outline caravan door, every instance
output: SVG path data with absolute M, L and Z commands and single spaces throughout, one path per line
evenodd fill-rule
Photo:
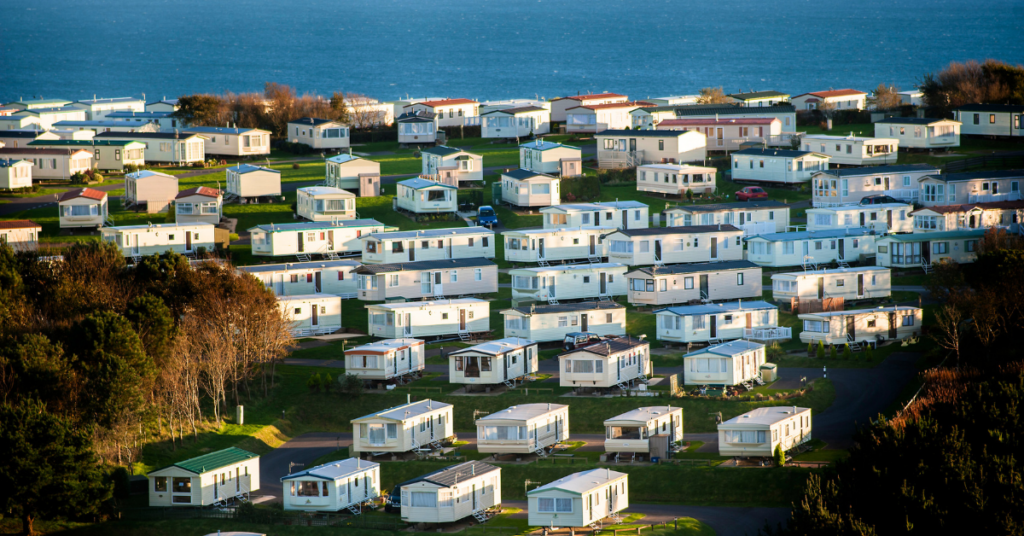
M 443 295 L 442 271 L 437 271 L 432 274 L 434 274 L 434 283 L 433 287 L 435 296 Z

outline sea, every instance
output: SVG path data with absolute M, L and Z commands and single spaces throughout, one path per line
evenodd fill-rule
M 1024 0 L 244 0 L 1 0 L 0 5 L 0 102 L 33 97 L 76 99 L 99 97 L 144 96 L 149 101 L 200 92 L 259 92 L 267 81 L 290 85 L 300 93 L 328 95 L 335 91 L 361 93 L 384 101 L 415 97 L 466 97 L 481 100 L 554 97 L 587 92 L 619 92 L 638 99 L 697 93 L 700 87 L 722 87 L 726 93 L 770 89 L 796 94 L 832 88 L 854 88 L 867 91 L 882 83 L 908 90 L 952 61 L 993 58 L 1015 63 L 1024 63 Z

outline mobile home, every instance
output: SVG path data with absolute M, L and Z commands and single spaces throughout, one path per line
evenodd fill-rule
M 600 227 L 552 228 L 525 230 L 512 230 L 503 232 L 505 260 L 514 263 L 539 263 L 562 262 L 582 260 L 591 260 L 599 262 L 608 254 L 601 236 L 616 229 L 613 225 Z
M 556 528 L 566 527 L 577 528 L 589 527 L 594 523 L 623 511 L 629 507 L 628 490 L 628 474 L 619 472 L 606 468 L 598 468 L 572 474 L 544 485 L 528 492 L 528 525 L 533 526 Z
M 298 188 L 296 192 L 296 211 L 298 216 L 307 220 L 317 221 L 354 220 L 356 216 L 356 196 L 351 192 L 333 187 L 321 186 Z
M 650 358 L 650 345 L 648 341 L 625 335 L 594 343 L 559 355 L 559 382 L 561 387 L 576 387 L 605 389 L 617 386 L 621 389 L 636 382 L 646 383 L 653 370 Z
M 414 214 L 456 213 L 458 201 L 457 197 L 458 187 L 445 184 L 436 181 L 419 178 L 415 178 L 399 182 L 397 186 L 397 195 L 395 199 L 395 205 L 398 209 L 407 211 Z
M 755 91 L 744 93 L 727 94 L 726 96 L 742 106 L 747 107 L 755 107 L 772 106 L 778 103 L 788 103 L 790 96 L 791 95 L 772 90 L 767 90 L 763 91 Z
M 941 205 L 976 203 L 1021 200 L 1021 183 L 1024 179 L 1024 169 L 1011 170 L 979 171 L 924 176 L 918 179 L 920 194 L 920 204 L 926 207 Z
M 492 260 L 495 256 L 495 232 L 485 227 L 474 226 L 442 229 L 430 229 L 376 233 L 362 237 L 362 261 L 366 264 L 372 264 L 472 258 L 487 258 Z
M 345 371 L 363 380 L 376 381 L 388 381 L 421 371 L 425 368 L 425 344 L 422 340 L 410 338 L 387 339 L 366 344 L 349 349 L 344 352 Z
M 567 110 L 585 105 L 592 105 L 616 103 L 622 103 L 628 101 L 628 96 L 612 93 L 600 93 L 598 94 L 592 94 L 576 95 L 556 98 L 551 101 L 551 121 L 556 122 L 565 122 L 567 119 Z
M 892 233 L 906 233 L 913 232 L 912 204 L 906 203 L 878 203 L 880 204 L 850 205 L 831 207 L 810 208 L 806 211 L 808 231 L 836 230 L 857 227 L 867 228 L 879 234 Z
M 31 175 L 35 181 L 46 180 L 68 180 L 77 173 L 83 173 L 93 168 L 94 159 L 92 151 L 81 149 L 49 149 L 22 147 L 0 147 L 0 158 L 11 160 L 26 160 L 33 164 Z
M 196 134 L 203 137 L 205 153 L 209 155 L 240 157 L 270 154 L 270 144 L 271 132 L 255 128 L 219 127 L 190 127 L 181 130 L 187 134 Z
M 168 210 L 178 193 L 178 180 L 175 176 L 148 170 L 143 170 L 125 175 L 125 202 L 132 206 L 146 205 L 146 213 L 158 213 Z
M 657 322 L 657 340 L 678 343 L 705 343 L 712 344 L 724 341 L 744 338 L 768 341 L 773 340 L 782 340 L 791 338 L 791 328 L 778 327 L 778 310 L 776 306 L 763 301 L 739 301 L 686 306 L 677 306 L 656 310 Z
M 598 166 L 603 169 L 612 168 L 624 168 L 657 163 L 668 163 L 705 162 L 707 155 L 706 145 L 707 139 L 703 133 L 693 131 L 657 130 L 603 130 L 596 134 L 597 146 Z
M 138 141 L 145 144 L 144 159 L 146 163 L 171 163 L 177 165 L 189 165 L 206 161 L 206 156 L 203 138 L 196 134 L 189 134 L 176 131 L 172 132 L 117 132 L 112 131 L 98 133 L 93 139 L 98 140 Z
M 329 119 L 306 117 L 291 121 L 287 125 L 286 137 L 293 143 L 303 143 L 314 149 L 327 150 L 341 150 L 350 147 L 350 135 L 348 126 L 343 123 Z
M 953 111 L 954 119 L 962 123 L 961 134 L 971 135 L 1001 137 L 1019 137 L 1024 136 L 1024 105 L 1014 104 L 982 104 L 962 105 Z
M 550 119 L 551 113 L 548 109 L 536 106 L 523 106 L 489 111 L 481 114 L 482 126 L 481 134 L 483 138 L 500 139 L 527 138 L 533 135 L 542 135 L 550 132 Z
M 470 99 L 458 98 L 453 99 L 444 99 L 416 102 L 403 107 L 404 112 L 412 112 L 431 113 L 436 115 L 438 127 L 454 127 L 467 125 L 467 118 L 475 118 L 479 116 L 479 102 Z
M 910 117 L 894 117 L 875 122 L 875 136 L 893 138 L 897 139 L 900 146 L 907 148 L 932 150 L 953 147 L 959 147 L 961 123 L 950 119 L 941 119 Z
M 777 200 L 765 200 L 729 203 L 718 203 L 698 205 L 678 205 L 664 211 L 669 227 L 681 226 L 726 224 L 733 225 L 743 230 L 745 237 L 757 234 L 785 232 L 790 222 L 790 210 L 788 205 Z
M 77 108 L 85 111 L 86 118 L 90 120 L 102 120 L 111 113 L 116 112 L 145 112 L 145 100 L 129 97 L 118 97 L 116 98 L 97 98 L 77 101 L 69 105 L 72 107 Z
M 758 408 L 718 424 L 719 456 L 762 457 L 772 457 L 777 446 L 785 452 L 812 439 L 811 409 L 792 406 L 771 406 Z
M 343 460 L 331 462 L 285 476 L 281 478 L 284 489 L 284 510 L 295 510 L 309 512 L 336 512 L 366 503 L 380 495 L 380 464 L 355 457 Z
M 456 148 L 442 145 L 423 149 L 422 153 L 422 174 L 440 179 L 443 183 L 458 187 L 467 186 L 483 180 L 483 159 L 481 155 L 472 153 Z
M 186 255 L 193 255 L 200 247 L 211 252 L 215 249 L 214 225 L 209 223 L 166 223 L 162 224 L 138 225 L 107 227 L 100 229 L 103 241 L 112 243 L 117 246 L 125 257 L 137 258 L 149 255 L 158 255 L 171 251 Z
M 34 164 L 30 160 L 0 158 L 0 189 L 5 190 L 14 190 L 22 188 L 31 188 L 32 184 L 32 169 Z
M 9 245 L 16 251 L 33 251 L 37 249 L 39 236 L 42 230 L 42 226 L 30 220 L 0 220 L 0 245 Z
M 325 174 L 325 185 L 348 190 L 361 196 L 373 197 L 380 194 L 380 163 L 349 154 L 340 154 L 326 159 Z M 363 186 L 368 184 L 371 190 L 376 190 L 368 196 Z
M 249 498 L 252 491 L 258 491 L 260 487 L 260 459 L 259 455 L 234 447 L 225 449 L 186 460 L 149 472 L 147 476 L 149 481 L 148 491 L 150 507 L 191 507 L 223 504 L 225 500 L 238 497 Z
M 747 259 L 762 266 L 776 267 L 797 266 L 818 266 L 841 262 L 845 263 L 866 261 L 875 254 L 875 234 L 869 228 L 855 227 L 822 231 L 803 231 L 758 235 L 747 239 Z
M 398 130 L 398 141 L 403 146 L 410 144 L 419 145 L 431 145 L 436 143 L 438 130 L 437 117 L 434 113 L 423 111 L 411 111 L 403 113 L 396 118 Z
M 819 207 L 859 203 L 864 197 L 876 195 L 886 195 L 908 203 L 916 202 L 919 198 L 919 179 L 925 176 L 940 174 L 940 169 L 928 164 L 905 164 L 907 165 L 875 166 L 856 168 L 833 169 L 815 173 L 812 177 L 812 206 Z
M 179 191 L 174 200 L 174 207 L 175 221 L 179 223 L 205 223 L 216 224 L 220 222 L 223 210 L 223 193 L 218 189 L 202 186 Z
M 672 454 L 676 449 L 676 444 L 683 440 L 683 411 L 681 407 L 663 406 L 650 406 L 638 408 L 605 420 L 603 424 L 606 430 L 606 438 L 604 442 L 605 451 L 611 453 L 648 453 L 653 457 L 663 458 Z
M 932 206 L 912 211 L 913 232 L 918 233 L 1000 227 L 1019 228 L 1024 210 L 1024 199 L 1015 201 L 1003 201 L 962 205 Z
M 886 340 L 901 340 L 920 335 L 922 327 L 922 309 L 917 307 L 896 305 L 887 307 L 883 306 L 873 309 L 867 309 L 812 313 L 798 315 L 798 319 L 804 323 L 800 336 L 800 342 L 817 344 L 820 340 L 824 345 L 867 344 L 875 345 Z
M 468 461 L 424 476 L 411 483 L 401 486 L 401 521 L 408 523 L 437 523 L 454 522 L 473 515 L 485 515 L 485 511 L 501 506 L 501 468 L 479 461 Z
M 734 152 L 731 156 L 732 164 L 731 178 L 735 181 L 744 181 L 762 183 L 795 184 L 809 182 L 815 173 L 829 169 L 830 156 L 820 152 L 764 148 L 750 148 Z
M 543 228 L 552 229 L 571 227 L 599 227 L 612 226 L 622 229 L 647 229 L 650 221 L 648 206 L 636 201 L 617 201 L 611 202 L 563 204 L 540 209 L 543 216 Z
M 477 450 L 482 453 L 507 454 L 526 454 L 538 452 L 568 440 L 570 436 L 568 405 L 544 403 L 516 405 L 488 415 L 476 420 L 477 434 Z
M 649 107 L 654 105 L 642 102 L 632 102 L 628 102 L 587 105 L 582 105 L 566 110 L 566 132 L 570 134 L 593 134 L 612 129 L 625 129 L 630 127 L 630 112 L 639 107 Z
M 410 402 L 351 420 L 353 431 L 353 441 L 350 451 L 357 457 L 362 457 L 362 453 L 369 453 L 374 456 L 389 453 L 401 453 L 424 449 L 437 445 L 453 435 L 453 405 L 425 399 L 414 402 Z
M 469 391 L 470 386 L 485 385 L 502 385 L 511 386 L 528 375 L 538 372 L 538 344 L 532 340 L 512 337 L 491 341 L 449 353 L 449 382 L 455 384 L 466 384 Z
M 960 264 L 973 263 L 977 257 L 978 244 L 988 230 L 984 229 L 953 230 L 952 231 L 903 234 L 880 237 L 873 245 L 877 252 L 876 261 L 879 266 L 894 268 L 916 268 L 947 260 L 955 261 Z
M 846 301 L 851 301 L 867 299 L 885 298 L 891 296 L 891 276 L 889 268 L 874 266 L 857 267 L 778 273 L 772 275 L 772 299 L 778 302 L 787 301 L 793 298 L 800 300 L 809 300 L 841 297 Z
M 746 260 L 738 260 L 710 263 L 697 263 L 642 267 L 628 273 L 624 276 L 628 281 L 628 301 L 632 306 L 687 304 L 698 302 L 760 298 L 762 294 L 762 268 L 756 264 Z
M 861 110 L 866 109 L 867 93 L 851 89 L 845 89 L 820 91 L 802 94 L 791 98 L 792 104 L 799 110 L 818 110 L 828 106 L 837 111 L 848 110 Z
M 608 260 L 631 266 L 739 260 L 743 259 L 742 230 L 732 225 L 710 225 L 706 226 L 673 227 L 625 230 L 616 230 L 603 237 L 608 246 Z
M 766 361 L 764 344 L 745 340 L 736 340 L 707 347 L 684 355 L 684 385 L 734 386 L 750 382 L 760 375 L 760 368 Z
M 258 256 L 307 256 L 313 254 L 320 254 L 325 256 L 338 255 L 354 255 L 360 253 L 362 244 L 359 238 L 364 235 L 385 231 L 387 227 L 373 219 L 358 219 L 343 221 L 276 224 L 265 224 L 250 228 L 252 254 Z
M 281 175 L 280 171 L 264 167 L 245 164 L 238 164 L 226 169 L 226 190 L 229 195 L 244 199 L 281 196 Z
M 368 316 L 368 323 L 371 336 L 387 338 L 410 338 L 445 337 L 465 334 L 469 336 L 490 331 L 490 303 L 484 300 L 473 298 L 462 298 L 445 300 L 384 304 L 369 304 L 365 306 Z
M 277 296 L 279 306 L 285 319 L 290 325 L 290 330 L 293 336 L 297 337 L 313 335 L 321 335 L 334 333 L 342 328 L 342 301 L 340 297 L 326 294 L 308 294 L 305 295 Z
M 688 190 L 700 195 L 715 193 L 717 168 L 695 166 L 684 164 L 646 164 L 637 167 L 637 190 L 641 192 L 649 192 L 675 196 L 685 196 Z
M 351 272 L 362 265 L 356 260 L 326 260 L 321 261 L 300 262 L 283 264 L 262 264 L 239 267 L 239 270 L 252 274 L 277 296 L 286 296 L 310 294 L 327 294 L 347 298 L 356 298 L 356 276 Z
M 614 302 L 582 302 L 583 303 L 535 305 L 515 307 L 500 312 L 504 317 L 505 337 L 521 337 L 541 342 L 563 341 L 568 333 L 579 332 L 591 332 L 602 336 L 619 335 L 626 333 L 626 307 Z
M 441 299 L 452 297 L 493 293 L 498 292 L 497 273 L 497 266 L 493 261 L 479 257 L 475 258 L 364 265 L 353 271 L 357 278 L 358 299 L 369 301 L 392 301 L 398 299 L 410 300 L 423 299 Z
M 79 188 L 66 191 L 61 195 L 58 202 L 59 208 L 59 228 L 92 227 L 101 228 L 108 220 L 108 196 L 105 192 L 89 188 Z
M 778 118 L 770 117 L 760 117 L 758 118 L 738 118 L 704 119 L 689 118 L 669 119 L 660 122 L 657 126 L 657 130 L 692 131 L 702 134 L 706 137 L 708 150 L 723 151 L 729 152 L 739 150 L 741 146 L 748 143 L 765 144 L 779 139 L 782 133 L 782 123 Z
M 800 139 L 804 151 L 813 151 L 826 155 L 830 158 L 829 163 L 833 165 L 854 165 L 859 166 L 896 164 L 898 157 L 899 140 L 895 138 L 875 137 L 839 136 L 820 135 L 805 135 Z
M 93 168 L 104 171 L 123 172 L 127 166 L 141 167 L 145 165 L 144 154 L 146 145 L 140 141 L 117 140 L 71 139 L 48 140 L 43 139 L 38 139 L 27 144 L 27 147 L 33 148 L 37 147 L 64 150 L 86 150 L 93 153 Z
M 518 169 L 501 173 L 501 201 L 517 207 L 527 208 L 532 207 L 544 207 L 560 205 L 560 182 L 559 178 L 522 169 Z
M 520 157 L 519 168 L 537 173 L 541 173 L 561 177 L 574 177 L 582 174 L 581 149 L 577 147 L 536 139 L 538 140 L 520 145 Z
M 509 274 L 512 278 L 512 301 L 526 300 L 539 301 L 580 300 L 608 298 L 627 294 L 625 273 L 628 269 L 625 265 L 614 263 L 589 263 L 589 264 L 554 266 L 510 270 Z

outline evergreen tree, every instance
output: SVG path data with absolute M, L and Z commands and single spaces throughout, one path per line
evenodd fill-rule
M 818 343 L 817 350 L 816 354 L 818 359 L 824 360 L 826 354 L 825 351 L 824 345 L 822 340 L 819 340 Z
M 843 359 L 846 360 L 850 360 L 852 356 L 852 351 L 848 343 L 844 345 L 843 355 Z
M 786 461 L 784 453 L 781 448 L 781 444 L 777 444 L 774 451 L 773 455 L 774 463 L 776 467 L 783 467 Z
M 830 345 L 829 354 L 829 358 L 833 361 L 837 359 L 837 349 L 835 345 Z

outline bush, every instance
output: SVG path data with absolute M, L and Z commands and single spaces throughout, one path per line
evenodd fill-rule
M 865 352 L 865 358 L 868 362 L 873 361 L 874 357 L 873 352 L 873 347 L 870 345 L 866 345 Z
M 819 340 L 818 343 L 816 354 L 817 358 L 823 360 L 825 357 L 825 351 L 824 344 L 822 340 Z
M 299 163 L 293 163 L 292 165 L 292 169 L 295 170 L 299 170 L 301 167 Z
M 784 453 L 781 448 L 781 444 L 777 444 L 773 455 L 775 467 L 783 467 L 785 464 L 785 457 Z
M 85 184 L 89 180 L 87 175 L 81 172 L 77 172 L 70 177 L 70 183 L 74 185 L 78 185 Z
M 849 344 L 845 344 L 844 347 L 842 358 L 845 360 L 850 360 L 852 356 L 852 352 L 850 347 Z
M 239 240 L 239 235 L 236 233 L 230 233 L 229 236 L 229 241 L 232 242 Z
M 196 249 L 196 257 L 200 259 L 204 258 L 208 255 L 208 251 L 206 247 L 202 246 L 201 246 Z
M 307 386 L 311 392 L 319 392 L 321 388 L 321 383 L 322 381 L 319 372 L 311 376 L 307 381 Z
M 830 360 L 836 360 L 837 358 L 837 349 L 835 345 L 830 345 L 829 356 Z
M 334 380 L 328 371 L 324 376 L 322 380 L 322 387 L 326 392 L 330 392 L 333 388 Z
M 815 350 L 814 344 L 811 342 L 808 343 L 807 352 L 807 356 L 810 357 L 814 357 L 816 353 Z
M 123 467 L 116 467 L 110 475 L 110 478 L 113 484 L 113 497 L 116 499 L 127 499 L 130 495 L 130 475 L 127 469 Z
M 344 376 L 339 376 L 337 380 L 339 384 L 339 391 L 343 394 L 359 397 L 363 391 L 363 383 L 361 379 L 354 375 L 346 373 Z

